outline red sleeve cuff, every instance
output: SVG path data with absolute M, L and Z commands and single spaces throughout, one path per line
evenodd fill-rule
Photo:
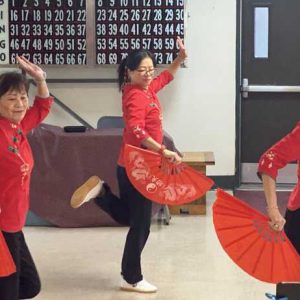
M 47 101 L 51 101 L 51 102 L 55 99 L 51 96 L 44 98 L 37 96 L 35 96 L 35 100 Z
M 36 95 L 34 103 L 39 107 L 41 107 L 50 108 L 53 102 L 54 98 L 50 96 L 46 98 L 42 98 L 37 96 Z
M 140 126 L 138 125 L 134 127 L 133 126 L 132 131 L 136 139 L 140 141 L 140 142 L 144 140 L 149 137 L 149 134 Z
M 261 174 L 266 174 L 276 180 L 278 173 L 278 169 L 272 159 L 269 159 L 265 154 L 260 160 L 257 173 L 259 177 L 260 178 L 261 178 Z

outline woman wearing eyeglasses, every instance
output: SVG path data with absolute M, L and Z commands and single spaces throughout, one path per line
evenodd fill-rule
M 109 186 L 96 176 L 90 178 L 74 192 L 71 201 L 71 206 L 76 208 L 94 198 L 97 205 L 112 216 L 119 224 L 130 225 L 123 254 L 121 270 L 122 275 L 120 289 L 125 290 L 144 293 L 152 293 L 157 291 L 157 287 L 144 280 L 141 269 L 141 254 L 150 233 L 152 202 L 147 199 L 136 190 L 128 179 L 124 165 L 124 148 L 126 143 L 138 147 L 146 148 L 159 153 L 175 163 L 181 163 L 181 158 L 177 153 L 169 150 L 163 145 L 162 112 L 160 103 L 156 93 L 169 83 L 173 78 L 178 69 L 187 56 L 182 40 L 178 37 L 179 54 L 166 70 L 154 77 L 156 63 L 153 54 L 147 50 L 137 50 L 130 53 L 121 63 L 118 70 L 118 77 L 119 87 L 122 94 L 122 101 L 123 117 L 125 125 L 122 144 L 117 167 L 117 175 L 120 193 L 120 197 L 115 196 L 110 190 Z

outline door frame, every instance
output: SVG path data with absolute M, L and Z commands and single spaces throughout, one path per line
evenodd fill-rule
M 236 19 L 236 143 L 235 147 L 236 151 L 235 164 L 236 162 L 235 175 L 235 184 L 234 188 L 238 187 L 244 183 L 243 178 L 246 179 L 251 178 L 250 182 L 256 184 L 260 181 L 257 179 L 256 182 L 253 174 L 256 172 L 249 172 L 249 175 L 246 171 L 243 176 L 243 170 L 253 169 L 252 171 L 258 167 L 255 163 L 250 163 L 242 167 L 241 154 L 242 147 L 241 142 L 241 132 L 242 116 L 241 112 L 242 104 L 243 99 L 241 90 L 242 82 L 242 32 L 243 32 L 242 28 L 243 4 L 244 0 L 236 0 L 236 10 L 237 14 Z M 291 185 L 295 184 L 298 181 L 294 174 L 297 174 L 297 164 L 288 164 L 284 169 L 280 170 L 277 178 L 280 183 Z M 270 4 L 267 2 L 265 3 L 257 3 L 258 6 L 266 4 Z M 244 182 L 247 183 L 247 180 Z
M 235 112 L 236 118 L 236 143 L 235 147 L 236 151 L 235 164 L 235 179 L 234 188 L 240 187 L 241 181 L 241 103 L 242 99 L 241 92 L 241 82 L 242 78 L 241 77 L 242 67 L 241 63 L 242 53 L 241 55 L 242 47 L 242 27 L 241 29 L 242 23 L 242 14 L 243 0 L 237 0 L 236 3 L 236 108 Z

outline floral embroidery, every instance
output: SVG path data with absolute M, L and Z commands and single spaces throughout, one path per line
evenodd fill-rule
M 22 181 L 21 185 L 25 184 L 24 183 L 25 178 L 28 176 L 30 170 L 30 166 L 29 165 L 23 158 L 19 152 L 18 147 L 8 146 L 8 150 L 17 155 L 22 162 L 23 163 L 20 167 L 20 169 L 22 176 Z
M 266 153 L 265 157 L 267 158 L 269 162 L 267 166 L 269 169 L 273 167 L 273 160 L 275 159 L 276 155 L 273 151 L 268 152 L 270 153 Z M 261 164 L 263 165 L 265 163 L 264 159 Z
M 272 161 L 273 159 L 274 161 L 275 155 L 276 157 L 275 152 L 274 154 L 271 150 L 270 152 L 266 154 L 266 157 L 270 160 Z
M 138 125 L 133 128 L 133 132 L 138 139 L 139 139 L 147 133 Z

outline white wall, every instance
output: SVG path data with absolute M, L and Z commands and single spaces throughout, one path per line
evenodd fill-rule
M 189 17 L 187 23 L 187 30 L 185 41 L 189 56 L 187 63 L 188 68 L 180 69 L 174 81 L 159 94 L 164 109 L 164 128 L 174 139 L 177 147 L 182 151 L 213 151 L 215 155 L 216 165 L 208 168 L 208 175 L 234 175 L 235 162 L 235 84 L 236 4 L 236 0 L 188 0 Z M 84 119 L 95 126 L 99 117 L 103 115 L 121 115 L 121 98 L 116 86 L 112 84 L 49 84 L 52 93 L 73 109 Z M 58 125 L 72 125 L 78 123 L 55 107 L 46 122 Z M 96 68 L 86 71 L 86 76 L 97 73 L 101 77 L 116 77 L 116 68 L 107 67 L 103 69 Z M 57 76 L 61 78 L 65 75 L 56 68 L 47 70 L 50 77 Z M 78 68 L 72 68 L 68 76 L 82 71 Z

